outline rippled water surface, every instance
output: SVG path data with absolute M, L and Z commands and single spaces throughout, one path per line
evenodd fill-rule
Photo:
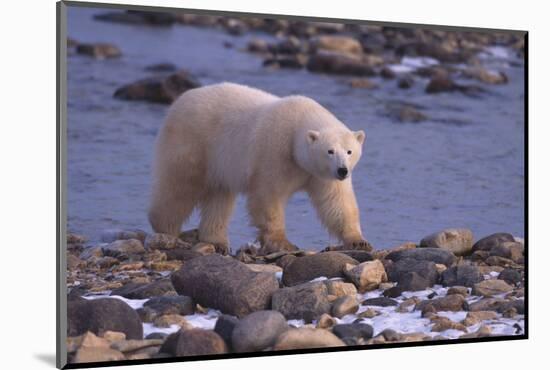
M 506 85 L 484 86 L 488 91 L 474 98 L 457 93 L 430 95 L 423 92 L 427 81 L 418 80 L 410 90 L 397 89 L 395 81 L 373 79 L 381 88 L 371 90 L 350 88 L 348 78 L 313 74 L 303 70 L 272 70 L 262 67 L 261 59 L 242 50 L 251 37 L 268 35 L 251 33 L 237 38 L 219 30 L 178 25 L 169 28 L 105 23 L 91 19 L 98 9 L 68 8 L 68 35 L 80 42 L 109 42 L 119 46 L 124 55 L 118 60 L 97 60 L 69 53 L 68 60 L 68 229 L 97 240 L 102 230 L 119 227 L 150 229 L 146 218 L 153 142 L 167 109 L 165 105 L 117 100 L 112 97 L 114 90 L 121 85 L 151 75 L 143 67 L 162 62 L 173 63 L 194 73 L 203 84 L 229 81 L 251 85 L 279 95 L 302 94 L 314 98 L 329 109 L 353 130 L 364 129 L 368 135 L 363 156 L 354 173 L 353 181 L 360 208 L 363 233 L 376 248 L 387 248 L 409 240 L 418 241 L 427 234 L 449 227 L 469 227 L 478 238 L 497 231 L 507 231 L 519 236 L 524 236 L 524 146 L 523 61 L 499 48 L 490 51 L 488 65 L 504 70 L 510 81 Z M 322 248 L 332 241 L 319 222 L 305 194 L 295 194 L 287 208 L 287 229 L 290 240 L 304 248 Z M 230 225 L 230 238 L 233 248 L 255 239 L 255 230 L 249 227 L 243 198 L 240 198 Z M 387 113 L 390 107 L 404 102 L 417 106 L 430 118 L 421 123 L 395 123 Z M 195 213 L 184 229 L 196 226 L 199 218 Z M 228 40 L 234 48 L 223 47 Z

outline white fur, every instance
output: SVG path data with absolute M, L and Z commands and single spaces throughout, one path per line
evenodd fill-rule
M 257 89 L 230 83 L 223 83 L 190 90 L 179 97 L 170 108 L 165 123 L 157 137 L 152 198 L 149 215 L 154 231 L 178 235 L 182 224 L 197 206 L 201 211 L 201 222 L 199 228 L 199 240 L 227 246 L 227 225 L 238 193 L 246 194 L 252 222 L 259 230 L 259 240 L 273 250 L 292 248 L 285 235 L 284 208 L 292 194 L 301 190 L 307 191 L 323 222 L 331 233 L 346 243 L 355 243 L 363 240 L 360 228 L 358 211 L 351 181 L 351 172 L 361 156 L 361 149 L 365 136 L 362 131 L 352 132 L 329 112 L 313 100 L 302 96 L 277 97 Z M 338 170 L 341 166 L 347 168 L 350 174 L 343 180 L 338 179 Z M 328 154 L 328 150 L 333 150 L 335 154 Z

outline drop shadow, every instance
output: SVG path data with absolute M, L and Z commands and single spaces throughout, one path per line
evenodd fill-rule
M 55 368 L 56 366 L 56 355 L 54 354 L 47 354 L 41 353 L 43 354 L 34 354 L 34 357 L 42 362 Z

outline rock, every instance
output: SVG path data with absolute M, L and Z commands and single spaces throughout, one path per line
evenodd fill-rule
M 252 271 L 243 263 L 237 261 L 230 257 L 225 257 L 215 254 L 195 258 L 185 263 L 181 269 L 171 275 L 171 280 L 178 294 L 190 296 L 196 302 L 203 306 L 218 309 L 225 313 L 241 317 L 245 316 L 252 312 L 269 308 L 272 294 L 280 288 L 274 273 L 257 273 Z
M 489 84 L 504 84 L 508 82 L 508 77 L 504 72 L 498 71 L 493 71 L 486 69 L 482 67 L 472 67 L 464 70 L 464 75 L 470 78 L 474 78 L 481 82 Z
M 467 229 L 446 229 L 444 230 L 430 235 L 422 239 L 420 243 L 420 247 L 429 248 L 439 248 L 448 250 L 457 256 L 461 256 L 469 254 L 472 251 L 473 235 L 471 231 Z
M 240 320 L 234 328 L 231 341 L 233 348 L 236 352 L 256 352 L 261 351 L 269 347 L 273 346 L 279 335 L 289 329 L 285 318 L 280 312 L 274 311 L 256 311 Z
M 327 288 L 328 295 L 333 295 L 337 297 L 350 296 L 355 297 L 357 293 L 357 289 L 353 284 L 338 280 L 327 280 L 323 282 Z
M 66 344 L 67 342 L 67 353 L 72 353 L 76 352 L 79 348 L 86 347 L 93 348 L 91 347 L 100 348 L 110 348 L 110 341 L 104 338 L 96 336 L 93 332 L 88 331 L 80 336 L 72 337 L 67 337 Z
M 247 49 L 249 52 L 258 53 L 267 53 L 269 50 L 269 45 L 267 41 L 262 39 L 258 39 L 257 38 L 250 40 L 247 45 Z
M 76 46 L 76 51 L 78 54 L 90 56 L 98 59 L 119 58 L 122 54 L 119 48 L 114 45 L 106 43 L 86 44 L 81 43 Z
M 336 321 L 334 318 L 327 314 L 323 314 L 319 319 L 316 327 L 322 329 L 327 329 L 333 327 L 335 324 L 336 326 Z
M 80 335 L 88 331 L 101 335 L 107 331 L 114 331 L 123 332 L 128 339 L 143 339 L 143 329 L 141 321 L 137 313 L 127 304 L 119 299 L 107 298 L 100 298 L 89 300 L 84 299 L 74 300 L 69 300 L 67 304 L 67 336 L 74 336 Z
M 516 242 L 503 242 L 491 248 L 490 252 L 490 256 L 496 256 L 504 258 L 510 259 L 516 263 L 522 263 L 524 255 L 524 245 L 520 243 Z
M 276 260 L 276 264 L 284 270 L 285 267 L 295 259 L 298 258 L 294 255 L 285 255 L 280 258 Z
M 505 268 L 509 267 L 514 268 L 518 267 L 519 265 L 512 260 L 508 258 L 497 256 L 489 256 L 484 262 L 490 266 L 497 266 Z
M 414 249 L 408 249 L 404 250 L 394 251 L 388 254 L 385 258 L 396 262 L 406 258 L 413 259 L 419 261 L 431 261 L 437 264 L 443 264 L 449 267 L 457 260 L 453 253 L 445 249 L 433 248 L 416 248 Z
M 429 118 L 423 113 L 419 111 L 414 107 L 405 105 L 399 109 L 395 116 L 399 122 L 411 122 L 415 123 L 424 121 Z
M 395 72 L 390 68 L 386 66 L 384 66 L 380 72 L 381 77 L 382 77 L 385 79 L 394 79 L 396 76 Z
M 346 266 L 345 274 L 348 279 L 353 282 L 360 292 L 371 290 L 378 288 L 379 284 L 387 281 L 387 275 L 383 264 L 378 260 L 363 262 L 356 266 L 352 264 Z
M 147 307 L 155 311 L 159 315 L 175 314 L 182 315 L 190 315 L 194 313 L 194 303 L 191 297 L 183 296 L 161 296 L 159 297 L 154 297 L 150 299 L 144 303 L 144 307 Z
M 498 279 L 504 281 L 509 284 L 514 285 L 519 284 L 522 280 L 522 276 L 521 274 L 518 270 L 514 269 L 508 268 L 506 269 L 505 269 L 499 274 Z
M 502 305 L 506 303 L 506 301 L 500 298 L 484 298 L 480 300 L 469 304 L 469 312 L 486 311 L 498 311 L 498 310 Z
M 525 303 L 523 299 L 516 299 L 518 300 L 513 300 L 507 301 L 500 303 L 497 307 L 497 312 L 501 313 L 505 313 L 508 311 L 513 310 L 515 311 L 514 315 L 517 314 L 524 315 L 525 313 Z
M 177 66 L 172 63 L 159 63 L 155 64 L 149 65 L 144 68 L 146 71 L 153 72 L 176 72 L 177 70 Z
M 453 286 L 447 290 L 447 295 L 455 294 L 459 294 L 465 297 L 467 297 L 469 293 L 469 289 L 463 286 Z
M 401 284 L 414 285 L 411 283 L 407 283 L 407 280 L 414 278 L 418 280 L 418 278 L 423 278 L 428 286 L 433 286 L 438 281 L 438 275 L 435 263 L 431 261 L 417 260 L 410 258 L 403 258 L 394 263 L 391 264 L 386 267 L 389 280 Z M 410 275 L 414 273 L 418 275 Z
M 306 65 L 307 61 L 307 56 L 300 54 L 293 55 L 277 55 L 266 58 L 263 63 L 263 66 L 267 67 L 284 68 L 293 68 L 298 69 L 302 68 Z
M 368 308 L 368 309 L 362 312 L 357 315 L 359 319 L 366 318 L 372 318 L 376 316 L 380 315 L 380 312 L 375 310 L 371 308 Z
M 125 100 L 143 100 L 151 102 L 168 104 L 172 102 L 183 93 L 188 90 L 199 87 L 201 85 L 188 71 L 182 70 L 164 77 L 159 76 L 142 79 L 121 87 L 114 92 L 114 97 Z
M 233 316 L 223 314 L 223 315 L 219 316 L 217 320 L 215 325 L 214 330 L 226 343 L 231 349 L 233 347 L 232 342 L 232 336 L 234 329 L 238 323 L 239 319 Z
M 347 54 L 332 52 L 320 51 L 310 57 L 306 66 L 309 71 L 319 73 L 324 73 L 340 75 L 371 76 L 375 75 L 374 69 L 360 58 Z
M 83 260 L 87 260 L 93 257 L 97 257 L 98 258 L 103 257 L 103 254 L 102 249 L 103 245 L 100 245 L 96 246 L 92 246 L 84 248 L 79 256 L 79 258 Z
M 279 336 L 272 350 L 282 350 L 301 349 L 335 347 L 344 346 L 346 344 L 339 339 L 339 338 L 329 331 L 324 329 L 302 328 L 298 329 L 291 329 L 286 331 Z
M 302 319 L 307 322 L 311 322 L 319 317 L 323 314 L 330 312 L 331 307 L 328 296 L 328 291 L 326 285 L 322 282 L 311 282 L 291 287 L 280 289 L 273 294 L 272 299 L 272 309 L 280 312 L 288 319 Z
M 405 290 L 403 287 L 399 286 L 394 286 L 383 291 L 383 296 L 385 297 L 396 298 L 402 295 L 402 294 Z M 429 284 L 429 282 L 425 279 L 424 278 L 425 284 Z M 419 275 L 415 273 L 411 273 L 417 275 Z M 420 290 L 424 290 L 422 289 L 417 289 Z
M 103 333 L 102 337 L 110 342 L 113 342 L 122 341 L 126 340 L 126 336 L 125 333 L 121 332 L 112 331 L 108 330 Z
M 116 258 L 120 260 L 129 258 L 133 255 L 140 255 L 145 253 L 145 249 L 141 241 L 137 239 L 130 239 L 126 240 L 118 240 L 111 243 L 102 248 L 103 255 Z
M 494 247 L 499 245 L 505 242 L 515 242 L 513 235 L 506 233 L 497 233 L 490 235 L 481 239 L 474 244 L 472 248 L 472 252 L 481 251 L 490 251 Z
M 115 296 L 113 295 L 120 296 L 131 299 L 145 299 L 158 296 L 169 295 L 174 295 L 176 294 L 173 286 L 170 280 L 166 279 L 161 279 L 163 280 L 158 280 L 151 283 L 135 283 L 131 282 L 127 284 L 120 288 L 113 290 L 110 295 Z
M 145 339 L 143 340 L 126 340 L 116 341 L 111 344 L 111 348 L 119 351 L 124 353 L 137 351 L 147 347 L 158 346 L 162 345 L 164 341 L 161 339 Z
M 398 302 L 396 300 L 386 297 L 375 297 L 377 298 L 372 298 L 364 300 L 361 304 L 363 305 L 370 306 L 377 306 L 384 307 L 393 306 L 397 306 Z
M 161 332 L 154 332 L 152 333 L 147 335 L 144 339 L 161 339 L 164 341 L 168 336 L 168 334 Z
M 67 244 L 83 244 L 87 242 L 87 238 L 83 235 L 76 234 L 72 233 L 68 233 L 67 236 Z
M 470 326 L 475 325 L 485 320 L 493 320 L 497 318 L 498 318 L 498 316 L 496 312 L 492 311 L 475 311 L 473 312 L 468 312 L 467 316 L 466 317 L 462 322 L 465 326 Z
M 397 86 L 402 89 L 407 89 L 411 88 L 414 84 L 414 78 L 410 75 L 407 75 L 400 77 L 397 82 Z
M 168 328 L 173 325 L 176 325 L 182 328 L 189 329 L 193 327 L 187 322 L 184 316 L 176 314 L 167 314 L 165 315 L 158 316 L 153 319 L 154 326 L 161 328 Z
M 136 230 L 111 229 L 108 229 L 103 231 L 100 238 L 102 242 L 107 243 L 111 243 L 120 240 L 136 239 L 143 243 L 147 234 L 144 231 L 136 229 Z
M 331 308 L 332 316 L 339 318 L 341 318 L 346 315 L 356 313 L 359 308 L 359 304 L 357 300 L 354 296 L 343 296 L 334 301 Z
M 373 257 L 371 253 L 365 250 L 339 250 L 338 252 L 346 255 L 354 259 L 359 262 L 359 263 L 373 260 Z
M 371 325 L 363 323 L 353 323 L 351 324 L 341 324 L 335 325 L 332 329 L 333 333 L 339 338 L 344 340 L 347 338 L 361 339 L 366 340 L 372 338 L 373 334 L 373 329 Z
M 462 335 L 459 339 L 460 339 L 481 338 L 491 336 L 492 332 L 491 328 L 489 326 L 483 325 L 475 332 Z
M 492 280 L 486 280 L 481 282 L 474 285 L 472 293 L 474 295 L 478 295 L 486 297 L 491 297 L 500 294 L 509 292 L 513 290 L 513 287 L 506 283 L 505 281 L 497 279 Z
M 146 235 L 144 243 L 145 248 L 150 251 L 155 250 L 169 250 L 177 248 L 181 248 L 190 249 L 191 245 L 178 238 L 168 234 L 156 233 Z
M 176 22 L 176 17 L 173 13 L 165 12 L 146 11 L 128 10 L 125 12 L 108 12 L 97 14 L 93 16 L 96 20 L 119 23 L 137 24 L 157 26 L 169 26 Z
M 286 265 L 283 271 L 283 283 L 287 286 L 294 286 L 322 276 L 329 278 L 338 277 L 344 277 L 343 270 L 346 264 L 356 265 L 357 261 L 344 254 L 336 252 L 324 252 L 308 256 L 300 257 L 295 259 L 290 263 Z
M 388 249 L 381 250 L 377 250 L 372 252 L 372 255 L 374 259 L 382 260 L 389 254 L 396 251 L 415 249 L 417 248 L 416 244 L 412 242 L 406 242 L 396 247 Z
M 325 36 L 314 37 L 310 42 L 311 47 L 315 50 L 323 50 L 336 52 L 356 54 L 358 55 L 362 54 L 363 50 L 360 42 L 352 37 L 342 36 Z
M 462 265 L 453 266 L 444 271 L 441 276 L 441 284 L 444 286 L 455 286 L 457 285 L 467 287 L 472 287 L 483 280 L 483 275 L 479 271 L 477 267 L 473 265 L 466 265 L 462 264 Z
M 388 328 L 379 333 L 379 335 L 383 336 L 386 341 L 394 342 L 402 340 L 401 339 L 402 335 L 394 330 L 392 329 L 391 329 Z
M 67 254 L 67 262 L 66 260 L 68 270 L 74 270 L 79 268 L 83 266 L 85 266 L 86 262 L 77 257 L 71 254 Z
M 458 87 L 450 78 L 448 75 L 437 75 L 432 77 L 428 84 L 426 88 L 426 92 L 430 94 L 445 92 L 449 92 L 456 91 Z
M 356 88 L 373 89 L 378 87 L 378 85 L 367 78 L 352 78 L 349 83 L 352 88 Z
M 212 244 L 200 242 L 200 243 L 195 244 L 191 249 L 192 251 L 196 252 L 201 255 L 208 255 L 216 253 L 216 246 Z
M 280 267 L 276 265 L 266 264 L 247 264 L 246 266 L 251 270 L 255 272 L 259 272 L 270 273 L 275 274 L 283 271 L 283 268 Z
M 188 330 L 180 330 L 175 348 L 175 356 L 192 356 L 207 355 L 228 353 L 228 349 L 226 344 L 222 338 L 215 332 L 211 330 L 195 329 Z
M 463 324 L 455 322 L 450 319 L 446 317 L 437 316 L 432 318 L 431 321 L 434 324 L 431 329 L 432 332 L 441 332 L 447 330 L 459 330 L 465 332 L 469 331 L 466 328 Z
M 436 311 L 463 311 L 466 303 L 465 297 L 458 294 L 449 295 L 439 298 L 428 300 L 422 301 L 416 305 L 415 310 L 419 310 L 422 311 L 425 306 L 429 305 L 433 306 Z
M 102 362 L 107 361 L 117 361 L 124 360 L 125 358 L 124 354 L 119 351 L 114 350 L 109 348 L 93 347 L 81 347 L 76 353 L 71 362 L 74 363 Z

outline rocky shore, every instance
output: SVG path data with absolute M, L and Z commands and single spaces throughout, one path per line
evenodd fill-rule
M 102 243 L 88 244 L 84 236 L 69 234 L 67 238 L 68 340 L 69 361 L 74 363 L 266 351 L 411 342 L 524 334 L 524 245 L 522 240 L 506 233 L 493 234 L 476 241 L 468 229 L 448 229 L 428 236 L 417 243 L 410 242 L 390 249 L 368 250 L 344 250 L 339 246 L 330 246 L 321 251 L 302 250 L 261 255 L 259 245 L 248 244 L 227 257 L 217 254 L 214 245 L 198 242 L 196 230 L 185 232 L 177 238 L 162 234 L 149 234 L 140 230 L 108 230 L 101 235 Z

